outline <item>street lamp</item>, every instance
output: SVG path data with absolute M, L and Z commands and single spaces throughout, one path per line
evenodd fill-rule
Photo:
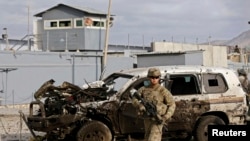
M 5 72 L 6 74 L 6 80 L 5 93 L 4 91 L 5 95 L 5 104 L 6 106 L 7 94 L 7 86 L 8 76 L 8 72 L 13 71 L 18 69 L 16 68 L 0 68 L 0 72 Z

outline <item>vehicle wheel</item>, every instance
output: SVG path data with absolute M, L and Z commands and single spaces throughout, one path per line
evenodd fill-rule
M 179 137 L 175 138 L 171 138 L 167 140 L 170 141 L 192 141 L 192 135 L 188 135 L 187 137 L 183 137 L 177 138 Z M 165 140 L 164 139 L 164 141 L 165 141 Z
M 182 139 L 181 141 L 191 141 L 193 137 L 192 135 L 188 135 L 187 137 Z
M 77 141 L 111 141 L 112 139 L 112 135 L 110 130 L 104 123 L 97 121 L 91 121 L 89 122 L 88 122 L 78 131 L 77 136 Z
M 205 116 L 200 118 L 198 121 L 198 122 L 194 131 L 194 137 L 195 141 L 208 141 L 208 125 L 225 125 L 225 122 L 220 118 L 216 116 L 208 115 L 210 116 Z

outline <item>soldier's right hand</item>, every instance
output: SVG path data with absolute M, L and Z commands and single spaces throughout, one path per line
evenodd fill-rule
M 138 115 L 143 115 L 144 113 L 145 111 L 146 113 L 146 109 L 145 106 L 144 106 L 140 104 L 139 107 Z
M 141 112 L 145 112 L 146 110 L 145 106 L 141 105 L 139 105 L 139 111 Z

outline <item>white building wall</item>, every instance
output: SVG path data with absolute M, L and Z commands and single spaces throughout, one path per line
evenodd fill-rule
M 156 42 L 152 43 L 153 52 L 181 52 L 199 50 L 204 50 L 203 55 L 203 65 L 206 66 L 216 66 L 227 67 L 227 50 L 226 46 L 219 46 L 205 45 L 187 44 L 178 43 L 166 42 Z

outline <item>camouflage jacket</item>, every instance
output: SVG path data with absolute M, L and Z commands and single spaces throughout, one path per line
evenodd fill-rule
M 170 119 L 170 117 L 174 114 L 175 108 L 176 107 L 175 102 L 171 93 L 164 87 L 159 84 L 156 85 L 152 87 L 149 86 L 149 87 L 144 86 L 139 89 L 138 91 L 141 96 L 145 101 L 150 102 L 156 105 L 157 113 L 159 115 L 166 120 Z M 134 101 L 135 105 L 139 106 L 140 103 L 139 102 L 135 102 Z
M 249 85 L 248 78 L 244 76 L 241 75 L 238 77 L 243 88 L 245 92 L 247 92 L 249 95 Z

